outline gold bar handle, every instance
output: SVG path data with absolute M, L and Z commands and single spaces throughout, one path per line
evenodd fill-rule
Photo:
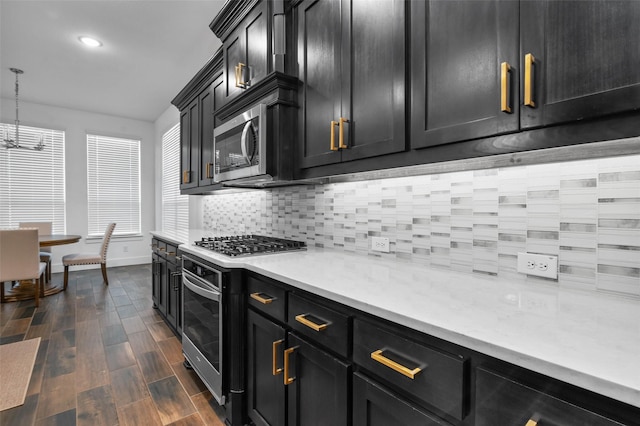
M 533 81 L 532 68 L 535 64 L 535 57 L 531 53 L 525 54 L 524 87 L 524 105 L 534 108 L 536 107 L 535 101 L 533 99 Z
M 318 324 L 314 323 L 305 317 L 309 314 L 301 314 L 296 316 L 295 315 L 295 320 L 300 323 L 318 332 L 323 330 L 327 328 L 329 324 L 328 323 Z
M 511 71 L 511 67 L 508 62 L 502 62 L 501 65 L 501 112 L 512 113 L 512 110 L 510 104 L 510 97 L 509 76 Z
M 525 426 L 537 426 L 537 420 L 531 419 L 529 419 Z
M 345 118 L 344 117 L 340 117 L 339 122 L 339 147 L 340 149 L 344 149 L 349 148 L 345 145 L 344 140 L 344 123 L 349 121 Z
M 243 81 L 243 70 L 246 65 L 242 63 L 237 63 L 239 64 L 235 66 L 235 86 L 239 88 L 246 88 L 246 82 Z
M 284 367 L 283 382 L 285 386 L 290 384 L 294 382 L 296 378 L 297 377 L 290 377 L 289 374 L 289 369 L 290 363 L 289 358 L 290 354 L 294 352 L 298 347 L 299 346 L 294 346 L 296 347 L 289 348 L 284 351 Z
M 335 144 L 335 136 L 334 127 L 339 123 L 335 121 L 331 121 L 331 125 L 330 142 L 330 150 L 333 151 L 337 151 L 338 149 Z
M 422 369 L 418 367 L 411 369 L 400 364 L 382 355 L 383 350 L 378 350 L 371 353 L 371 358 L 380 363 L 398 372 L 411 379 L 414 379 L 415 377 Z
M 183 171 L 183 184 L 185 184 L 190 183 L 190 171 Z
M 212 169 L 213 163 L 206 163 L 206 178 L 209 179 L 213 178 L 211 171 Z
M 274 341 L 272 344 L 272 372 L 273 376 L 275 376 L 283 372 L 283 368 L 278 368 L 277 365 L 277 354 L 278 346 L 284 342 L 284 338 L 280 340 Z
M 273 302 L 276 298 L 268 296 L 268 298 L 263 297 L 261 296 L 265 293 L 261 293 L 257 292 L 259 293 L 254 293 L 250 294 L 250 297 L 255 300 L 263 304 L 269 304 Z

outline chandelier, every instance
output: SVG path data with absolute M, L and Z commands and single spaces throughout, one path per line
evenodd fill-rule
M 3 140 L 3 145 L 6 149 L 10 149 L 14 148 L 19 149 L 29 149 L 38 151 L 42 151 L 45 147 L 42 134 L 40 135 L 38 144 L 31 147 L 24 146 L 20 144 L 19 114 L 19 82 L 18 78 L 19 74 L 24 74 L 23 70 L 15 68 L 10 68 L 11 72 L 15 73 L 16 78 L 15 83 L 16 114 L 15 123 L 15 137 L 11 140 L 8 129 L 5 129 Z

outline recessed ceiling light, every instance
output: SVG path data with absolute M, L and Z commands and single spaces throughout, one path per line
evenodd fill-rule
M 92 47 L 100 47 L 104 44 L 98 40 L 91 37 L 85 36 L 81 36 L 78 38 L 80 42 L 87 46 Z

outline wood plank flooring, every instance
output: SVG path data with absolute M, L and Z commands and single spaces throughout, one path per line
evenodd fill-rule
M 0 309 L 0 344 L 38 337 L 42 340 L 24 405 L 0 412 L 0 426 L 55 425 L 204 425 L 223 426 L 224 412 L 197 376 L 184 368 L 180 342 L 151 305 L 151 265 L 108 268 L 109 286 L 103 284 L 100 270 L 72 271 L 67 291 L 40 300 L 40 307 L 36 309 L 32 300 L 1 304 Z M 62 281 L 62 274 L 54 274 L 53 281 Z

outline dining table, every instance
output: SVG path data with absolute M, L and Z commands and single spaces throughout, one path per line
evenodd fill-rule
M 46 235 L 38 235 L 39 247 L 48 247 L 71 244 L 79 242 L 81 238 L 81 235 L 69 234 L 54 234 Z M 33 287 L 32 283 L 28 281 L 22 281 L 6 293 L 5 300 L 6 302 L 32 299 L 34 298 Z M 55 285 L 52 280 L 44 285 L 44 296 L 49 296 L 59 293 L 64 290 L 62 283 Z

